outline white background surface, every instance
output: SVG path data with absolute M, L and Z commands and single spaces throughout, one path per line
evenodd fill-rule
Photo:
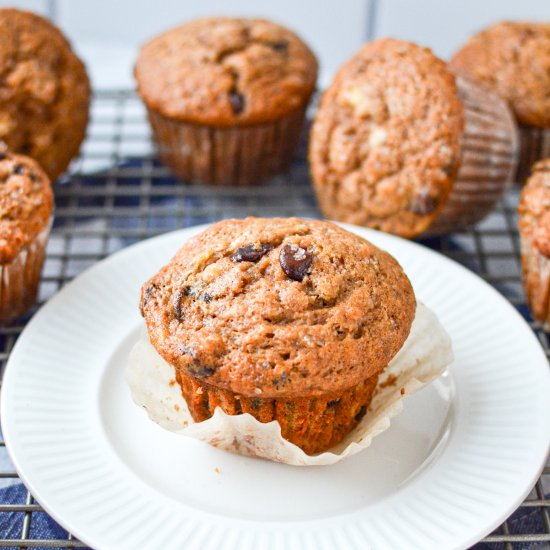
M 414 41 L 429 46 L 440 56 L 447 57 L 462 44 L 469 35 L 494 21 L 508 19 L 550 20 L 550 1 L 546 0 L 270 0 L 155 0 L 18 0 L 12 1 L 0 0 L 0 6 L 16 6 L 50 15 L 65 31 L 88 66 L 96 88 L 133 87 L 131 71 L 139 45 L 156 34 L 190 18 L 215 14 L 262 16 L 274 19 L 296 30 L 307 40 L 321 60 L 321 87 L 326 85 L 337 67 L 370 37 L 389 35 Z

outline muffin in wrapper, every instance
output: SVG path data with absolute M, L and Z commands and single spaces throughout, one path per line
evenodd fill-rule
M 491 90 L 507 101 L 519 125 L 520 149 L 515 181 L 523 182 L 529 176 L 532 166 L 536 161 L 550 157 L 550 58 L 547 54 L 550 50 L 550 24 L 519 21 L 505 21 L 494 24 L 471 37 L 454 55 L 450 63 L 454 70 Z
M 411 238 L 424 234 L 439 234 L 460 230 L 476 223 L 488 214 L 511 184 L 517 158 L 517 132 L 513 118 L 506 104 L 494 94 L 463 78 L 456 78 L 446 63 L 436 57 L 430 50 L 411 43 L 388 38 L 368 43 L 343 65 L 323 97 L 311 131 L 309 158 L 316 194 L 325 217 L 373 228 Z
M 53 219 L 53 196 L 50 181 L 45 173 L 36 162 L 28 157 L 0 151 L 0 322 L 6 322 L 19 316 L 35 303 L 41 271 L 45 255 L 45 250 Z
M 8 321 L 21 315 L 35 303 L 45 256 L 45 251 L 53 219 L 50 219 L 46 227 L 29 244 L 25 246 L 11 262 L 4 264 L 0 264 L 0 322 Z
M 253 185 L 285 170 L 289 165 L 298 145 L 304 124 L 307 105 L 314 90 L 317 73 L 317 63 L 314 55 L 298 36 L 286 28 L 265 20 L 216 17 L 192 21 L 160 35 L 143 46 L 136 64 L 135 75 L 139 92 L 145 104 L 160 158 L 177 176 L 187 181 L 219 185 Z
M 537 163 L 533 168 L 533 172 L 522 191 L 518 208 L 522 271 L 524 288 L 528 305 L 534 318 L 548 330 L 550 323 L 550 159 Z
M 233 452 L 299 466 L 334 464 L 367 448 L 375 437 L 390 427 L 391 419 L 402 411 L 404 399 L 441 375 L 453 359 L 450 339 L 433 313 L 419 302 L 409 336 L 403 347 L 381 374 L 372 396 L 360 421 L 337 445 L 324 452 L 314 455 L 309 454 L 286 438 L 278 420 L 259 419 L 251 412 L 242 411 L 238 414 L 225 410 L 225 404 L 219 402 L 209 419 L 196 423 L 190 412 L 180 384 L 175 383 L 176 376 L 174 368 L 165 361 L 150 343 L 145 331 L 132 349 L 126 369 L 126 376 L 134 401 L 145 409 L 151 420 L 168 430 L 183 435 L 196 438 L 215 446 Z

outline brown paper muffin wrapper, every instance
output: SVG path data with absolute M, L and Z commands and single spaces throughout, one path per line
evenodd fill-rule
M 543 326 L 546 331 L 550 326 L 550 258 L 541 253 L 536 246 L 534 246 L 532 238 L 522 235 L 521 238 L 521 258 L 523 278 L 523 283 L 527 302 L 531 311 L 533 318 Z
M 519 160 L 515 180 L 522 185 L 530 175 L 533 165 L 538 161 L 550 157 L 550 128 L 543 128 L 521 125 L 519 127 L 519 135 L 520 147 Z
M 403 347 L 380 375 L 370 403 L 363 417 L 339 443 L 319 454 L 309 455 L 301 448 L 283 437 L 281 424 L 276 420 L 263 422 L 248 412 L 228 414 L 218 405 L 211 417 L 201 422 L 195 422 L 183 397 L 180 385 L 176 381 L 176 370 L 163 360 L 150 343 L 145 332 L 132 349 L 126 369 L 125 376 L 135 403 L 145 408 L 150 418 L 167 430 L 204 441 L 212 445 L 235 453 L 263 458 L 292 465 L 326 465 L 336 463 L 369 447 L 374 437 L 389 428 L 391 419 L 402 411 L 404 398 L 429 383 L 442 374 L 453 359 L 450 339 L 434 314 L 424 304 L 418 303 L 416 314 L 409 336 Z
M 427 232 L 431 234 L 442 234 L 464 229 L 474 225 L 488 215 L 505 193 L 513 185 L 519 152 L 519 139 L 516 125 L 513 115 L 505 102 L 494 94 L 461 77 L 456 78 L 459 95 L 464 105 L 465 123 L 462 147 L 461 165 L 448 200 L 439 216 Z
M 306 105 L 272 123 L 234 127 L 217 127 L 185 123 L 167 118 L 152 109 L 148 109 L 148 115 L 160 159 L 179 177 L 190 182 L 223 185 L 251 186 L 262 182 L 267 178 L 283 171 L 290 165 L 299 143 L 305 119 Z
M 9 321 L 21 315 L 35 303 L 44 259 L 46 246 L 52 223 L 52 218 L 47 225 L 36 237 L 31 243 L 24 247 L 10 263 L 0 265 L 0 322 Z

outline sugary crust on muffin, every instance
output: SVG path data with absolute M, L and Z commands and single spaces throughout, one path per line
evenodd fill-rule
M 550 24 L 522 22 L 501 22 L 482 31 L 471 38 L 452 58 L 451 65 L 456 71 L 487 86 L 509 102 L 520 123 L 541 127 L 550 127 Z
M 45 19 L 31 13 L 12 9 L 1 9 L 0 14 L 0 138 L 14 151 L 28 155 L 37 160 L 52 180 L 65 170 L 71 159 L 75 156 L 84 137 L 88 116 L 88 108 L 90 93 L 89 84 L 84 66 L 71 50 L 70 45 L 58 29 Z
M 0 264 L 7 264 L 17 256 L 23 247 L 30 243 L 46 226 L 51 216 L 53 208 L 53 195 L 48 177 L 35 161 L 27 157 L 19 155 L 0 153 Z
M 550 258 L 550 158 L 539 162 L 534 165 L 531 176 L 528 180 L 521 194 L 518 210 L 519 216 L 519 226 L 522 236 L 532 239 L 532 245 L 536 247 L 544 256 Z
M 313 178 L 322 209 L 326 217 L 377 228 L 408 237 L 414 236 L 426 230 L 442 209 L 451 191 L 453 180 L 459 168 L 464 121 L 463 106 L 459 98 L 454 78 L 445 64 L 425 48 L 406 42 L 388 38 L 368 43 L 342 67 L 324 95 L 312 129 L 309 153 Z
M 403 345 L 415 314 L 415 298 L 410 282 L 397 262 L 388 254 L 362 239 L 328 222 L 300 220 L 296 218 L 248 219 L 219 222 L 183 245 L 171 262 L 142 286 L 141 306 L 152 344 L 167 362 L 208 384 L 246 396 L 285 398 L 324 395 L 345 390 L 380 372 Z M 295 258 L 306 270 L 293 269 L 282 259 L 290 248 L 296 251 Z M 238 260 L 250 244 L 256 252 L 257 261 Z
M 246 125 L 273 121 L 303 106 L 309 99 L 314 89 L 317 75 L 317 64 L 314 53 L 290 30 L 265 20 L 215 17 L 195 20 L 168 31 L 153 39 L 142 47 L 135 68 L 135 74 L 139 92 L 148 107 L 169 118 L 192 123 L 220 126 Z

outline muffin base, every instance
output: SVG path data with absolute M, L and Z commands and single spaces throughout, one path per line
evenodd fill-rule
M 550 157 L 550 128 L 541 128 L 523 125 L 519 125 L 519 131 L 520 147 L 519 160 L 515 178 L 517 182 L 523 184 L 530 175 L 533 165 L 538 161 Z
M 463 229 L 474 225 L 485 217 L 513 184 L 518 159 L 519 139 L 516 125 L 512 113 L 504 101 L 494 94 L 461 77 L 457 77 L 456 81 L 459 95 L 464 105 L 465 123 L 462 147 L 461 166 L 454 182 L 451 193 L 440 215 L 429 229 L 427 234 L 443 234 Z
M 217 127 L 191 124 L 167 118 L 148 108 L 148 117 L 152 128 L 160 159 L 179 177 L 189 182 L 222 185 L 251 186 L 262 182 L 267 178 L 283 171 L 290 165 L 299 143 L 305 119 L 306 106 L 294 111 L 273 123 L 234 127 Z
M 521 257 L 524 291 L 525 289 L 526 299 L 534 319 L 543 325 L 544 329 L 548 330 L 550 326 L 550 258 L 541 253 L 533 243 L 532 238 L 521 235 Z
M 7 322 L 21 315 L 35 303 L 43 264 L 45 256 L 45 250 L 51 227 L 51 220 L 46 228 L 42 230 L 32 242 L 21 250 L 17 257 L 7 264 L 0 265 L 0 322 Z
M 378 375 L 369 378 L 360 384 L 339 394 L 334 394 L 326 397 L 283 399 L 252 397 L 243 396 L 227 390 L 217 388 L 204 383 L 193 377 L 177 370 L 176 378 L 193 419 L 197 422 L 201 422 L 211 417 L 218 406 L 227 414 L 234 415 L 249 413 L 258 421 L 265 423 L 275 420 L 280 424 L 282 437 L 301 448 L 305 453 L 311 455 L 327 450 L 341 441 L 360 421 L 365 416 L 377 385 Z

